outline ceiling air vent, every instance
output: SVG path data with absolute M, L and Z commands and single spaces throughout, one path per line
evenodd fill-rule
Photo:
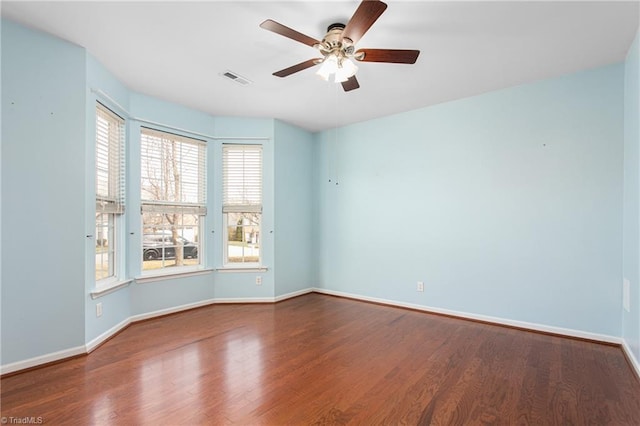
M 252 82 L 236 73 L 228 70 L 221 74 L 221 76 L 244 86 L 251 84 Z

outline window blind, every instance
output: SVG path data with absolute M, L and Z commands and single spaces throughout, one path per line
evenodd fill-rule
M 223 149 L 223 212 L 262 212 L 262 145 L 246 145 L 224 144 Z
M 166 211 L 170 209 L 184 213 L 206 214 L 206 142 L 198 140 L 142 127 L 141 134 L 141 195 L 143 211 L 153 212 Z
M 98 102 L 96 110 L 96 174 L 95 178 L 96 188 L 96 211 L 100 213 L 123 213 L 125 201 L 125 167 L 124 144 L 124 120 Z

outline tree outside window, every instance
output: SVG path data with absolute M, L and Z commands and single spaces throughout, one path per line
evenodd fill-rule
M 201 245 L 202 219 L 206 215 L 205 184 L 205 145 L 203 141 L 145 128 L 143 128 L 141 138 L 141 184 L 143 239 L 143 270 L 155 270 L 176 267 L 196 267 L 201 265 Z

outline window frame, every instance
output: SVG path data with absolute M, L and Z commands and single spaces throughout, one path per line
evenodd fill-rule
M 126 158 L 125 146 L 126 142 L 126 120 L 101 102 L 96 101 L 95 113 L 94 174 L 95 209 L 93 263 L 93 277 L 96 289 L 102 290 L 120 282 L 125 271 L 124 263 L 126 246 L 122 244 L 124 232 L 124 225 L 126 174 L 125 162 Z M 104 214 L 107 218 L 99 223 L 107 223 L 107 239 L 108 276 L 97 278 L 99 265 L 97 249 L 99 240 L 104 240 L 99 231 L 98 218 Z M 106 169 L 100 167 L 106 160 L 107 165 Z M 112 133 L 112 126 L 115 126 L 115 137 Z M 105 124 L 100 125 L 99 120 L 103 120 Z
M 251 269 L 258 268 L 262 268 L 262 220 L 263 218 L 261 213 L 242 211 L 236 212 L 223 212 L 223 267 L 232 269 L 243 268 Z M 258 262 L 229 262 L 229 252 L 228 248 L 229 238 L 229 232 L 228 215 L 232 213 L 245 214 L 256 214 L 259 218 L 257 227 L 258 229 Z M 256 226 L 254 225 L 240 225 L 244 228 L 246 226 Z
M 140 212 L 141 216 L 140 227 L 140 275 L 141 279 L 174 275 L 187 274 L 204 270 L 206 265 L 205 228 L 207 212 L 206 202 L 207 158 L 207 141 L 149 127 L 141 126 L 140 131 Z M 149 193 L 148 188 L 152 179 L 149 175 L 145 176 L 145 161 L 151 161 L 149 154 L 144 151 L 146 146 L 145 137 L 160 139 L 161 147 L 158 149 L 163 150 L 166 141 L 180 144 L 180 155 L 182 155 L 183 144 L 196 150 L 196 162 L 191 164 L 183 161 L 178 162 L 181 172 L 185 166 L 197 168 L 186 172 L 197 177 L 195 196 L 197 200 L 181 201 L 171 200 L 169 196 L 164 199 L 151 199 L 145 192 Z M 197 256 L 197 264 L 175 266 L 175 263 L 167 265 L 162 264 L 159 268 L 145 269 L 145 234 L 146 230 L 153 226 L 145 223 L 145 214 L 172 215 L 170 214 L 182 215 L 179 225 L 167 223 L 163 217 L 158 227 L 161 231 L 161 237 L 173 228 L 177 230 L 178 238 L 186 239 L 196 244 Z M 193 215 L 197 216 L 197 230 L 191 239 L 186 238 L 184 232 L 189 226 L 184 226 L 184 216 Z M 163 262 L 172 259 L 163 257 L 170 247 L 163 245 L 159 248 Z M 180 183 L 178 193 L 183 196 L 184 182 Z M 187 191 L 192 199 L 195 193 Z M 145 178 L 148 184 L 145 188 Z M 181 261 L 187 260 L 186 256 Z
M 117 235 L 118 226 L 115 213 L 105 213 L 96 211 L 95 238 L 95 246 L 94 253 L 96 260 L 94 267 L 94 275 L 96 283 L 96 287 L 100 288 L 110 284 L 118 279 L 118 269 L 119 263 L 117 257 L 119 253 L 117 249 L 119 246 L 119 239 Z M 103 262 L 98 263 L 98 258 L 103 258 L 105 255 L 107 258 L 107 275 L 98 279 L 98 266 L 103 264 Z M 101 240 L 106 240 L 108 243 L 106 250 L 102 245 L 102 254 L 97 252 Z M 102 233 L 98 228 L 107 228 L 106 233 Z M 102 216 L 102 220 L 98 219 Z M 106 234 L 106 238 L 102 237 Z
M 264 171 L 263 144 L 223 143 L 222 148 L 222 223 L 223 227 L 222 238 L 222 269 L 245 269 L 250 270 L 263 268 L 264 255 L 262 242 L 263 238 L 263 211 Z M 228 217 L 229 213 L 248 214 L 258 215 L 258 262 L 229 262 L 229 230 Z M 237 180 L 239 176 L 237 170 L 234 175 L 236 181 L 228 175 L 228 169 L 230 165 L 227 154 L 232 151 L 252 152 L 258 154 L 258 163 L 256 167 L 247 166 L 243 159 L 242 170 L 242 185 L 238 185 Z M 251 182 L 247 186 L 246 181 L 251 179 L 256 171 L 260 171 L 258 182 Z M 232 196 L 228 190 L 235 186 L 236 196 Z

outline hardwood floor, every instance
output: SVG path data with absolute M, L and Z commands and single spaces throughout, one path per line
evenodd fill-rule
M 271 305 L 215 305 L 132 325 L 89 355 L 1 379 L 1 415 L 6 418 L 41 417 L 45 424 L 111 425 L 158 424 L 368 424 L 491 424 L 580 425 L 587 424 L 640 425 L 640 384 L 618 347 L 534 333 L 317 294 L 310 294 Z

